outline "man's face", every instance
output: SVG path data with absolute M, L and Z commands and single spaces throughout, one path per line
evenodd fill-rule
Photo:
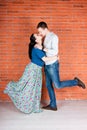
M 38 29 L 39 36 L 40 35 L 43 37 L 47 36 L 46 35 L 46 30 L 40 27 Z

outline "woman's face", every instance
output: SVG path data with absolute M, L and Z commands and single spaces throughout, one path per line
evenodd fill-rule
M 35 37 L 37 43 L 41 42 L 42 40 L 42 36 L 37 34 L 34 34 L 34 38 Z

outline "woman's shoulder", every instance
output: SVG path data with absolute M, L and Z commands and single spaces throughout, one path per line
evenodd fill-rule
M 44 54 L 45 56 L 45 52 L 42 50 L 34 47 L 33 50 L 35 53 L 40 54 Z
M 32 49 L 37 52 L 42 52 L 42 50 L 35 47 Z

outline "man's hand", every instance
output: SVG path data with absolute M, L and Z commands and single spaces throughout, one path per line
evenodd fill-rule
M 57 58 L 59 61 L 59 55 L 58 54 L 54 56 L 58 57 Z
M 46 48 L 44 48 L 43 51 L 48 52 L 48 49 Z
M 33 47 L 40 49 L 41 50 L 42 50 L 42 46 L 37 44 Z
M 59 56 L 57 56 L 58 58 L 59 61 Z

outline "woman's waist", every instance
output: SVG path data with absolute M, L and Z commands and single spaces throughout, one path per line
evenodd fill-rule
M 41 69 L 42 69 L 42 65 L 41 67 L 38 63 L 34 63 L 32 60 L 31 64 L 34 68 L 34 66 Z

